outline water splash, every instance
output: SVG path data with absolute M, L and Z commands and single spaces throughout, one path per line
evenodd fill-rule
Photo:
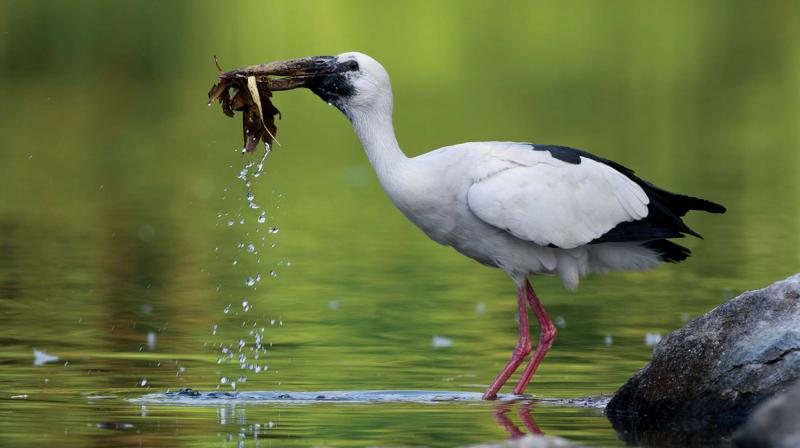
M 265 325 L 259 328 L 258 321 L 244 318 L 253 312 L 253 298 L 241 299 L 241 310 L 229 304 L 222 311 L 230 319 L 244 319 L 238 325 L 234 325 L 230 328 L 250 328 L 246 336 L 238 335 L 232 340 L 214 343 L 217 354 L 217 365 L 235 365 L 249 374 L 264 373 L 269 371 L 267 351 L 273 344 L 265 340 Z M 224 219 L 230 228 L 237 223 L 244 226 L 247 221 L 255 220 L 256 224 L 255 231 L 273 234 L 278 232 L 277 226 L 259 227 L 269 221 L 268 210 L 259 201 L 259 196 L 254 189 L 253 180 L 263 174 L 265 161 L 271 151 L 267 145 L 258 160 L 245 160 L 236 173 L 236 177 L 244 187 L 244 202 L 239 211 L 217 212 L 218 219 Z M 240 252 L 230 264 L 237 265 L 247 265 L 254 260 L 256 265 L 261 265 L 261 256 L 259 252 L 266 247 L 273 247 L 277 245 L 265 235 L 252 240 L 236 241 L 235 246 Z M 247 381 L 247 375 L 236 375 L 226 372 L 228 376 L 220 376 L 217 388 L 230 387 L 235 390 Z M 251 273 L 242 279 L 245 287 L 255 290 L 265 271 Z M 218 332 L 218 327 L 215 323 L 212 329 L 212 336 L 224 336 L 222 332 Z M 266 271 L 272 277 L 278 276 L 274 269 Z M 245 257 L 242 253 L 253 254 L 254 258 Z M 273 197 L 280 200 L 280 195 L 273 192 Z M 250 237 L 250 233 L 245 230 L 244 237 Z
M 34 366 L 40 366 L 50 362 L 54 362 L 59 360 L 58 356 L 48 354 L 45 352 L 37 349 L 33 349 L 34 360 L 33 363 Z

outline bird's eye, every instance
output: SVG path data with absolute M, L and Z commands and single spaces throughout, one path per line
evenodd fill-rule
M 350 71 L 358 71 L 359 69 L 359 65 L 357 61 L 353 60 L 346 62 L 346 68 Z

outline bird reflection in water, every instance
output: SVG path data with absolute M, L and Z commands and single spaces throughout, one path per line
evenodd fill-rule
M 494 417 L 498 424 L 511 434 L 512 439 L 520 438 L 526 435 L 507 415 L 518 401 L 508 401 L 500 404 L 495 408 Z M 518 413 L 519 418 L 529 434 L 540 435 L 544 434 L 536 423 L 532 413 L 534 402 L 530 401 L 522 401 L 519 406 Z

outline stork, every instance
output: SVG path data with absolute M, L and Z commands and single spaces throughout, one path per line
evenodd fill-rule
M 441 148 L 415 157 L 407 157 L 398 145 L 392 121 L 393 99 L 389 75 L 381 64 L 363 53 L 351 52 L 333 56 L 308 57 L 253 66 L 231 72 L 241 76 L 282 76 L 284 89 L 305 87 L 342 112 L 350 121 L 383 188 L 394 205 L 431 239 L 485 265 L 503 270 L 516 284 L 520 336 L 511 358 L 483 394 L 483 399 L 495 399 L 499 391 L 532 350 L 527 307 L 531 309 L 541 329 L 536 348 L 512 392 L 522 394 L 553 343 L 557 331 L 527 278 L 536 275 L 558 275 L 567 289 L 576 289 L 580 278 L 594 272 L 604 273 L 610 270 L 647 270 L 663 262 L 680 263 L 690 255 L 690 250 L 669 240 L 687 235 L 700 236 L 680 219 L 691 209 L 723 214 L 725 207 L 703 199 L 668 192 L 640 178 L 625 166 L 580 150 L 562 146 L 507 141 L 469 142 Z

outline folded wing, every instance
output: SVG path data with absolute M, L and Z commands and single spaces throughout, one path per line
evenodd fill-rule
M 650 200 L 643 188 L 624 174 L 605 164 L 588 158 L 580 157 L 579 163 L 566 162 L 554 158 L 550 163 L 538 163 L 530 166 L 518 165 L 481 180 L 473 185 L 468 192 L 468 204 L 473 213 L 485 222 L 509 232 L 519 238 L 545 246 L 572 248 L 587 244 L 598 239 L 622 223 L 639 221 L 647 217 Z

